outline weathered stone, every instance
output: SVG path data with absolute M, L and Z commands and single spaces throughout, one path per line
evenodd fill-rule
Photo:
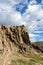
M 18 51 L 20 50 L 21 53 L 25 51 L 26 53 L 26 49 L 29 43 L 30 44 L 31 44 L 29 38 L 29 34 L 28 36 L 27 30 L 24 25 L 20 26 L 2 26 L 4 25 L 0 26 L 0 65 L 8 65 L 10 58 L 11 60 L 11 56 L 14 52 L 14 54 Z

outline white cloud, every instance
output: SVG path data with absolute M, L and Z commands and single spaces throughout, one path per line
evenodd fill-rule
M 17 1 L 19 0 L 0 0 L 0 25 L 5 24 L 9 25 L 7 24 L 14 25 L 22 25 L 22 24 L 26 25 L 27 23 L 24 21 L 22 16 L 20 12 L 16 11 L 15 5 L 23 1 L 21 0 Z M 28 2 L 24 0 L 23 2 L 27 3 Z M 14 9 L 13 7 L 14 5 Z
M 9 25 L 7 24 L 12 25 L 22 25 L 22 24 L 26 25 L 26 23 L 23 19 L 22 14 L 21 16 L 20 12 L 17 11 L 12 8 L 9 4 L 7 5 L 3 3 L 0 3 L 0 25 L 5 24 Z
M 19 0 L 8 0 L 10 1 L 10 5 L 13 6 L 14 6 L 19 3 L 21 2 L 21 0 L 17 1 Z
M 31 43 L 32 42 L 36 41 L 35 36 L 36 38 L 36 35 L 31 33 L 29 35 Z
M 35 0 L 31 0 L 29 4 L 32 5 L 37 4 L 37 1 Z
M 7 6 L 4 4 L 0 4 L 0 23 L 4 23 L 4 22 L 9 15 L 12 9 L 8 4 Z
M 0 4 L 1 3 L 9 4 L 10 0 L 0 0 Z
M 23 19 L 20 13 L 19 12 L 16 12 L 12 13 L 10 17 L 11 17 L 11 20 L 13 24 L 18 25 L 22 25 L 22 24 L 26 25 L 26 23 Z
M 43 25 L 43 20 L 42 22 L 43 16 L 43 10 L 40 5 L 28 5 L 28 9 L 26 11 L 23 15 L 24 17 L 24 21 L 25 19 L 28 24 L 30 29 L 33 30 L 40 29 L 37 27 Z M 36 21 L 39 20 L 40 19 L 40 21 Z
M 39 33 L 43 33 L 43 31 L 39 31 L 41 30 L 37 31 L 34 31 L 34 33 L 41 34 Z
M 40 38 L 41 36 L 39 34 L 33 34 L 33 33 L 31 33 L 29 34 L 30 40 L 31 42 L 34 42 L 37 41 L 37 39 L 36 38 L 38 38 L 38 37 Z M 39 40 L 38 40 L 39 41 Z
M 14 6 L 14 5 L 19 3 L 21 0 L 17 1 L 19 0 L 0 0 L 0 3 L 3 3 L 7 5 L 9 4 L 10 6 Z
M 7 24 L 14 25 L 22 25 L 23 24 L 27 27 L 30 34 L 29 33 L 30 37 L 31 42 L 32 41 L 36 41 L 38 39 L 34 38 L 38 36 L 39 38 L 40 36 L 41 35 L 36 35 L 31 32 L 41 33 L 41 31 L 39 32 L 38 30 L 43 30 L 43 10 L 41 5 L 39 5 L 41 4 L 37 5 L 37 1 L 35 0 L 31 0 L 29 4 L 27 1 L 28 0 L 18 0 L 20 1 L 16 0 L 0 0 L 0 25 L 5 24 L 9 25 Z M 28 6 L 28 7 L 23 15 L 21 15 L 21 13 L 17 11 L 16 12 L 16 8 L 15 5 L 20 3 L 21 1 L 24 5 L 27 4 Z M 23 6 L 20 6 L 20 8 L 23 8 Z M 43 39 L 43 38 L 42 37 L 42 39 Z
M 29 34 L 31 38 L 34 37 L 39 36 L 40 38 L 40 35 L 34 34 L 30 34 L 32 33 Z
M 37 41 L 36 37 L 41 38 L 41 36 L 38 35 L 39 34 L 42 35 L 41 33 L 43 33 L 42 31 L 43 31 L 43 10 L 40 4 L 37 4 L 37 2 L 35 0 L 32 0 L 28 6 L 28 8 L 25 13 L 23 14 L 23 17 L 25 22 L 26 21 L 27 22 L 27 28 L 28 28 L 30 35 L 30 39 L 31 39 L 31 41 L 34 41 L 34 40 Z M 38 34 L 34 35 L 34 34 L 32 34 L 33 32 L 35 33 L 36 32 Z M 38 30 L 42 30 L 42 31 L 38 31 Z M 38 41 L 39 41 L 39 38 Z M 34 3 L 34 4 L 33 4 Z M 38 36 L 37 35 L 38 35 Z M 42 38 L 43 39 L 43 38 Z
M 10 13 L 10 12 L 12 9 L 10 5 L 8 5 L 0 3 L 0 14 L 2 12 L 6 13 Z

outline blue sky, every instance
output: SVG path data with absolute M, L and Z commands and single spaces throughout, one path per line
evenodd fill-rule
M 43 0 L 0 0 L 0 25 L 3 25 L 1 24 L 6 25 L 20 25 L 24 24 L 26 27 L 28 31 L 30 38 L 31 42 L 39 41 L 43 41 Z

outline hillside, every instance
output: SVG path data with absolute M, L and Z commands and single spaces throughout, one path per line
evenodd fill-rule
M 24 25 L 20 26 L 2 26 L 4 25 L 0 26 L 0 65 L 41 65 L 39 64 L 43 65 L 43 53 L 42 52 L 39 48 L 38 46 L 38 48 L 35 46 L 31 44 L 27 30 L 25 26 Z M 35 58 L 35 56 L 36 56 L 36 57 Z M 38 58 L 39 58 L 39 59 L 38 60 Z
M 40 51 L 43 52 L 43 42 L 33 42 L 33 44 L 32 42 L 33 46 L 37 47 L 37 49 L 38 47 Z

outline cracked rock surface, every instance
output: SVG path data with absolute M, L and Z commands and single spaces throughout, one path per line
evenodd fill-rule
M 28 36 L 27 30 L 24 25 L 20 26 L 2 26 L 4 25 L 0 26 L 0 65 L 9 65 L 7 64 L 11 62 L 9 61 L 12 55 L 13 54 L 22 53 L 27 51 L 27 46 L 31 44 L 29 38 L 29 34 Z

